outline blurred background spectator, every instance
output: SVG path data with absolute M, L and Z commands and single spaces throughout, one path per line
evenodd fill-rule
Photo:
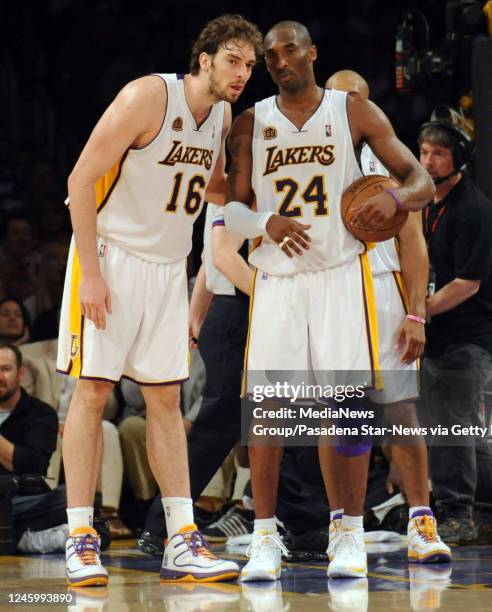
M 30 341 L 30 316 L 23 302 L 11 297 L 6 297 L 0 300 L 0 342 L 13 344 L 19 346 Z

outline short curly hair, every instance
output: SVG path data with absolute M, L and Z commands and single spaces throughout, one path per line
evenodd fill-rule
M 189 68 L 191 75 L 197 75 L 200 69 L 199 58 L 200 54 L 204 52 L 213 55 L 217 52 L 220 46 L 232 40 L 241 40 L 249 43 L 253 46 L 257 59 L 263 54 L 263 36 L 255 24 L 251 23 L 239 14 L 226 14 L 209 21 L 205 26 L 194 43 L 192 48 Z

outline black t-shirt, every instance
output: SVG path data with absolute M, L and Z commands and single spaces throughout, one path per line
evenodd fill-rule
M 424 211 L 424 229 L 428 245 L 430 262 L 435 275 L 435 292 L 456 278 L 481 281 L 480 288 L 477 293 L 456 307 L 446 312 L 433 316 L 427 330 L 426 354 L 431 357 L 437 357 L 451 344 L 473 343 L 492 353 L 492 203 L 467 177 L 463 177 L 442 201 L 436 204 L 432 203 Z
M 21 388 L 21 398 L 6 420 L 0 426 L 0 435 L 4 436 L 7 440 L 14 444 L 13 469 L 14 474 L 45 474 L 48 468 L 50 457 L 56 448 L 58 432 L 58 419 L 57 414 L 53 408 L 44 402 L 28 394 L 25 390 Z M 4 466 L 0 465 L 0 474 L 6 474 L 10 473 Z

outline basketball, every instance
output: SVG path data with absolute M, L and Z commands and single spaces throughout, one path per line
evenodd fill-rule
M 360 178 L 355 181 L 346 189 L 342 195 L 342 216 L 345 227 L 353 236 L 360 240 L 368 242 L 381 242 L 389 239 L 395 236 L 399 233 L 406 221 L 408 216 L 408 211 L 397 210 L 394 216 L 387 221 L 387 226 L 370 229 L 362 229 L 350 224 L 353 218 L 363 204 L 371 197 L 387 189 L 395 189 L 400 186 L 394 179 L 380 175 L 368 175 Z

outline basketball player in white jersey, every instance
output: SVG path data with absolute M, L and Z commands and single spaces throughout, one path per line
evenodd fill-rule
M 365 320 L 372 301 L 372 283 L 364 245 L 353 237 L 343 226 L 340 209 L 341 195 L 347 186 L 361 175 L 354 151 L 361 141 L 367 141 L 403 185 L 395 194 L 384 192 L 368 199 L 356 218 L 361 227 L 372 227 L 392 217 L 397 209 L 420 210 L 435 190 L 410 152 L 396 137 L 385 115 L 373 104 L 358 96 L 324 89 L 316 85 L 313 68 L 317 52 L 305 27 L 297 22 L 281 22 L 271 29 L 265 39 L 266 66 L 279 90 L 279 95 L 263 100 L 237 118 L 231 133 L 230 144 L 232 163 L 228 178 L 225 213 L 226 227 L 248 238 L 261 236 L 261 244 L 250 254 L 250 261 L 257 269 L 252 295 L 250 330 L 245 369 L 249 371 L 370 370 L 377 366 L 375 312 Z M 274 580 L 280 576 L 282 546 L 276 531 L 274 515 L 282 447 L 250 446 L 249 451 L 256 519 L 249 561 L 242 571 L 241 580 Z M 362 513 L 366 482 L 365 477 L 369 453 L 365 451 L 357 456 L 343 458 L 343 480 L 351 496 L 347 502 L 334 561 L 335 575 L 365 575 L 367 571 L 362 528 Z M 248 208 L 255 195 L 258 213 Z
M 247 83 L 261 49 L 262 37 L 256 27 L 238 15 L 225 15 L 208 23 L 193 46 L 189 75 L 168 74 L 148 76 L 127 84 L 99 120 L 68 180 L 70 211 L 74 234 L 68 263 L 60 327 L 57 369 L 78 378 L 64 431 L 63 452 L 67 483 L 69 537 L 66 550 L 68 583 L 78 586 L 107 584 L 108 576 L 99 559 L 99 538 L 92 527 L 94 494 L 101 453 L 101 418 L 107 395 L 122 375 L 140 383 L 147 407 L 147 441 L 150 465 L 162 493 L 169 540 L 161 569 L 161 580 L 229 580 L 238 576 L 237 564 L 215 558 L 194 524 L 190 494 L 185 435 L 179 408 L 180 383 L 188 377 L 188 310 L 185 262 L 191 247 L 193 221 L 198 217 L 204 197 L 220 203 L 225 186 L 224 165 L 224 140 L 231 123 L 230 103 L 236 101 Z
M 372 394 L 371 399 L 374 403 L 384 406 L 387 417 L 392 423 L 398 423 L 406 427 L 419 427 L 414 400 L 418 397 L 417 360 L 422 356 L 425 343 L 425 307 L 429 265 L 420 212 L 412 212 L 397 238 L 376 244 L 369 254 L 377 305 L 379 348 L 379 361 L 384 379 L 384 390 Z M 440 540 L 435 519 L 429 505 L 427 450 L 423 438 L 417 435 L 414 440 L 406 440 L 391 447 L 392 460 L 400 475 L 409 505 L 408 542 L 408 560 L 416 563 L 447 562 L 451 560 L 450 549 Z M 344 486 L 338 479 L 337 463 L 338 459 L 333 447 L 320 445 L 320 455 L 323 454 L 324 477 L 331 509 L 330 534 L 328 557 L 332 558 L 343 514 L 344 500 Z M 325 85 L 331 89 L 358 93 L 364 100 L 369 98 L 369 85 L 359 74 L 350 70 L 342 70 L 332 75 Z M 388 172 L 365 142 L 360 149 L 360 165 L 364 175 L 374 174 L 389 176 Z

